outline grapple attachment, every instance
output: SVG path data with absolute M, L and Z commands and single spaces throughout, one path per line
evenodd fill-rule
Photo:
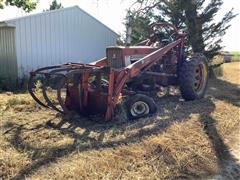
M 110 120 L 113 114 L 114 105 L 113 100 L 114 72 L 110 67 L 99 66 L 97 65 L 74 63 L 69 63 L 65 64 L 47 67 L 38 69 L 30 73 L 30 76 L 28 84 L 28 89 L 30 94 L 36 102 L 44 107 L 48 108 L 53 109 L 61 113 L 65 114 L 72 110 L 76 111 L 83 115 L 99 115 L 104 116 L 106 120 Z M 40 88 L 36 86 L 36 82 L 40 82 Z

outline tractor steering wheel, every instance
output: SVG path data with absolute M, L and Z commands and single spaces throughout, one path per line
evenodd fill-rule
M 150 38 L 152 43 L 154 43 L 158 41 L 158 42 L 162 42 L 162 40 L 169 41 L 169 42 L 173 42 L 175 38 L 174 37 L 175 35 L 176 37 L 179 33 L 177 29 L 174 25 L 167 23 L 155 23 L 150 26 L 150 34 L 151 34 Z M 163 31 L 159 31 L 159 29 L 161 30 Z

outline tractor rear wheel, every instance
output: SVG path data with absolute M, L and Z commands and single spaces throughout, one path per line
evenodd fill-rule
M 128 99 L 126 103 L 127 114 L 129 119 L 137 119 L 143 117 L 145 117 L 152 114 L 156 113 L 157 109 L 157 107 L 153 99 L 148 96 L 141 94 L 136 94 Z
M 182 64 L 179 70 L 179 81 L 180 89 L 182 96 L 185 100 L 193 100 L 202 98 L 205 94 L 207 88 L 209 72 L 208 74 L 208 64 L 207 59 L 203 54 L 199 53 L 196 53 L 192 55 L 192 56 L 189 60 L 185 60 Z

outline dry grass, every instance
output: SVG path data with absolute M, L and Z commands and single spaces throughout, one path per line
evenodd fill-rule
M 225 160 L 232 156 L 225 142 L 240 124 L 239 113 L 239 93 L 239 81 L 240 63 L 230 63 L 223 66 L 224 75 L 221 79 L 211 80 L 207 97 L 201 100 L 192 102 L 184 102 L 178 95 L 165 97 L 158 100 L 158 114 L 152 117 L 130 122 L 119 112 L 114 121 L 106 124 L 93 122 L 77 116 L 71 117 L 62 117 L 52 112 L 39 107 L 27 94 L 18 94 L 4 93 L 0 94 L 0 120 L 1 124 L 0 149 L 0 179 L 20 179 L 24 178 L 31 179 L 177 179 L 194 179 L 218 173 L 222 168 Z
M 235 84 L 240 85 L 240 71 L 239 73 L 240 67 L 240 63 L 238 62 L 234 62 L 230 63 L 224 64 L 223 69 L 224 73 L 223 80 L 225 80 Z M 229 72 L 228 69 L 231 69 Z

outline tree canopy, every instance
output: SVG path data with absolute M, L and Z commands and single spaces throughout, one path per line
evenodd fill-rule
M 57 0 L 53 0 L 51 5 L 50 6 L 49 10 L 53 10 L 63 8 L 62 4 L 57 2 Z
M 216 22 L 215 17 L 219 11 L 223 3 L 223 0 L 212 0 L 208 1 L 204 0 L 141 0 L 137 0 L 135 4 L 141 7 L 130 10 L 134 17 L 133 24 L 133 43 L 136 43 L 137 40 L 142 40 L 148 31 L 147 28 L 150 22 L 156 22 L 162 21 L 169 22 L 173 24 L 180 29 L 184 29 L 186 34 L 187 40 L 187 44 L 193 52 L 202 52 L 210 58 L 219 52 L 223 47 L 221 46 L 222 38 L 226 31 L 230 26 L 230 21 L 237 15 L 233 13 L 233 9 L 230 9 L 222 18 L 219 22 Z M 139 35 L 141 32 L 142 36 Z
M 36 8 L 37 2 L 38 1 L 24 0 L 0 0 L 0 9 L 2 9 L 6 6 L 15 6 L 19 8 L 22 8 L 24 11 L 29 12 Z

